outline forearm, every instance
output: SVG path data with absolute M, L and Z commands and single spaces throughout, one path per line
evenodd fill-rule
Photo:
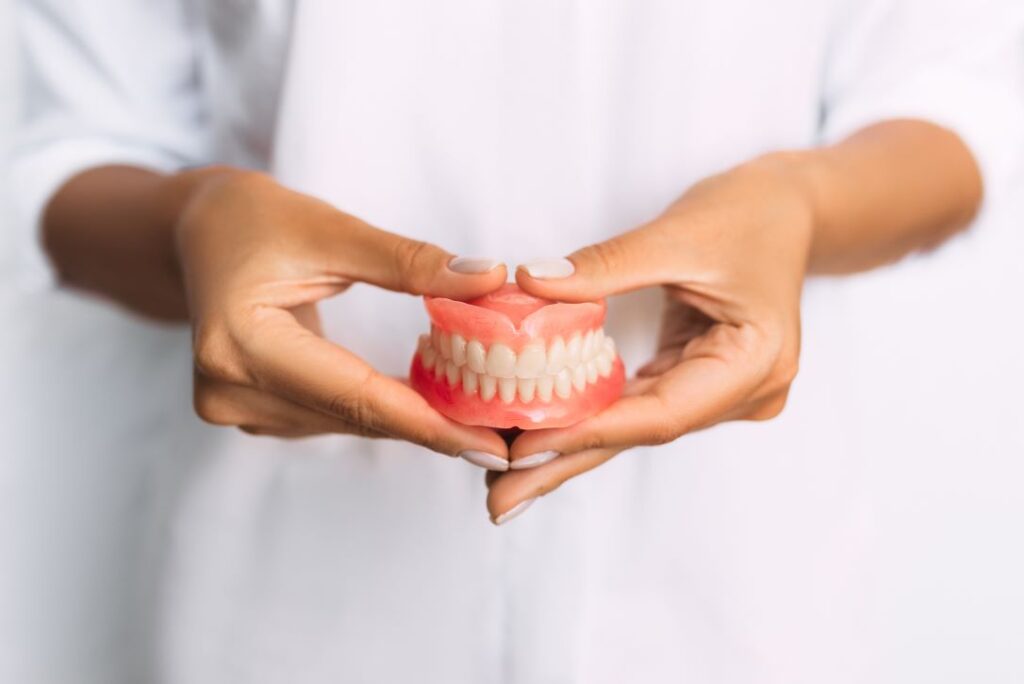
M 807 270 L 820 274 L 840 274 L 866 270 L 898 260 L 909 253 L 934 247 L 968 225 L 980 206 L 983 190 L 980 172 L 970 151 L 957 135 L 924 121 L 888 121 L 868 128 L 835 145 L 790 156 L 784 163 L 793 164 L 812 206 L 814 228 Z
M 102 295 L 145 315 L 166 320 L 180 320 L 186 317 L 185 299 L 175 249 L 174 228 L 180 213 L 201 179 L 216 170 L 191 171 L 171 176 L 129 166 L 107 166 L 88 170 L 72 178 L 54 195 L 44 215 L 42 230 L 45 247 L 61 281 L 68 286 Z

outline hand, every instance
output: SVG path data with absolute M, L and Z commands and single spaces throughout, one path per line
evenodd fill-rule
M 691 432 L 728 420 L 772 418 L 782 410 L 797 368 L 800 332 L 800 297 L 812 238 L 813 204 L 784 159 L 766 158 L 697 184 L 655 221 L 620 236 L 573 253 L 565 264 L 537 263 L 519 267 L 515 278 L 522 288 L 538 296 L 569 301 L 591 300 L 657 284 L 664 288 L 665 304 L 656 354 L 627 385 L 624 397 L 603 412 L 569 428 L 528 431 L 519 436 L 510 447 L 511 462 L 542 452 L 557 452 L 560 456 L 538 467 L 489 475 L 488 509 L 493 521 L 500 523 L 526 508 L 529 502 L 633 446 L 665 444 Z M 542 277 L 548 273 L 571 272 L 567 277 Z
M 402 381 L 382 375 L 357 356 L 321 337 L 315 303 L 361 281 L 396 291 L 464 299 L 487 293 L 506 282 L 505 268 L 499 264 L 459 260 L 435 246 L 379 230 L 320 201 L 283 188 L 265 175 L 205 169 L 197 181 L 194 175 L 177 181 L 193 189 L 175 229 L 194 337 L 196 410 L 203 419 L 216 424 L 238 426 L 250 433 L 294 437 L 322 433 L 343 433 L 404 439 L 448 455 L 473 450 L 507 458 L 507 447 L 492 430 L 458 425 L 439 414 Z

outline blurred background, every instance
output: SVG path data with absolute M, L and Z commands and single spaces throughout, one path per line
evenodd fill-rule
M 878 402 L 861 420 L 877 425 L 912 422 L 919 431 L 943 431 L 933 415 L 949 415 L 949 405 L 980 427 L 972 443 L 956 442 L 941 454 L 920 451 L 908 440 L 896 461 L 867 460 L 850 471 L 862 480 L 870 505 L 858 523 L 875 527 L 885 566 L 857 569 L 872 575 L 876 590 L 864 612 L 864 631 L 879 639 L 880 668 L 900 681 L 899 672 L 914 673 L 903 681 L 1024 681 L 1024 324 L 1020 301 L 1024 291 L 1024 173 L 1020 179 L 1000 210 L 1016 219 L 982 222 L 970 233 L 930 258 L 954 261 L 962 278 L 958 283 L 931 278 L 927 260 L 842 282 L 820 284 L 809 297 L 842 297 L 850 304 L 852 340 L 821 339 L 812 322 L 807 329 L 804 368 L 813 368 L 826 348 L 867 358 L 873 371 L 853 384 L 878 392 Z M 144 640 L 139 613 L 147 573 L 136 565 L 139 545 L 147 543 L 136 517 L 153 509 L 145 484 L 164 464 L 118 448 L 120 431 L 141 428 L 117 424 L 118 404 L 132 393 L 118 391 L 140 381 L 152 384 L 154 390 L 187 393 L 187 331 L 140 323 L 110 307 L 65 293 L 30 291 L 20 286 L 11 264 L 12 245 L 4 197 L 0 192 L 0 596 L 0 681 L 21 684 L 131 681 L 133 652 Z M 0 145 L 7 147 L 18 103 L 9 0 L 0 0 Z M 886 379 L 896 372 L 933 387 L 934 405 L 907 406 L 885 392 Z M 206 431 L 188 417 L 189 407 L 183 404 L 178 415 L 153 414 L 153 424 L 179 424 L 179 439 L 202 439 Z M 946 369 L 917 362 L 914 351 L 922 338 L 949 351 Z M 144 368 L 131 351 L 145 345 L 166 347 L 164 368 Z M 69 413 L 96 417 L 91 434 L 69 434 L 61 419 Z M 885 310 L 857 308 L 862 294 L 891 291 Z M 102 446 L 88 451 L 105 454 L 103 461 L 77 459 L 75 446 L 85 441 Z M 52 335 L 50 321 L 74 320 L 74 338 Z M 44 433 L 26 428 L 44 415 L 50 426 Z M 104 342 L 113 328 L 124 343 L 114 348 Z

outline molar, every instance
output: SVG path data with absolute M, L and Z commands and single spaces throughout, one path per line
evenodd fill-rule
M 590 359 L 585 365 L 586 375 L 586 379 L 589 384 L 596 383 L 598 376 L 598 371 L 597 364 L 595 359 Z
M 421 353 L 421 359 L 423 367 L 429 372 L 433 371 L 437 359 L 437 355 L 432 345 L 427 345 Z
M 603 377 L 608 377 L 611 373 L 612 368 L 614 361 L 614 355 L 609 353 L 606 349 L 600 353 L 599 353 L 595 360 L 598 372 Z

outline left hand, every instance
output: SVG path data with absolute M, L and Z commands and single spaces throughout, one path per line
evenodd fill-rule
M 769 156 L 696 184 L 656 220 L 610 240 L 581 249 L 567 257 L 575 272 L 565 277 L 543 277 L 543 264 L 520 265 L 515 278 L 522 289 L 541 297 L 570 301 L 586 301 L 658 284 L 664 288 L 665 302 L 656 355 L 628 382 L 624 397 L 601 413 L 570 427 L 524 432 L 510 447 L 511 462 L 542 452 L 556 452 L 561 455 L 537 467 L 489 475 L 487 504 L 492 520 L 500 524 L 573 477 L 593 469 L 630 447 L 669 443 L 683 435 L 728 420 L 765 420 L 780 414 L 797 369 L 800 341 L 800 299 L 815 224 L 812 196 L 786 157 Z

